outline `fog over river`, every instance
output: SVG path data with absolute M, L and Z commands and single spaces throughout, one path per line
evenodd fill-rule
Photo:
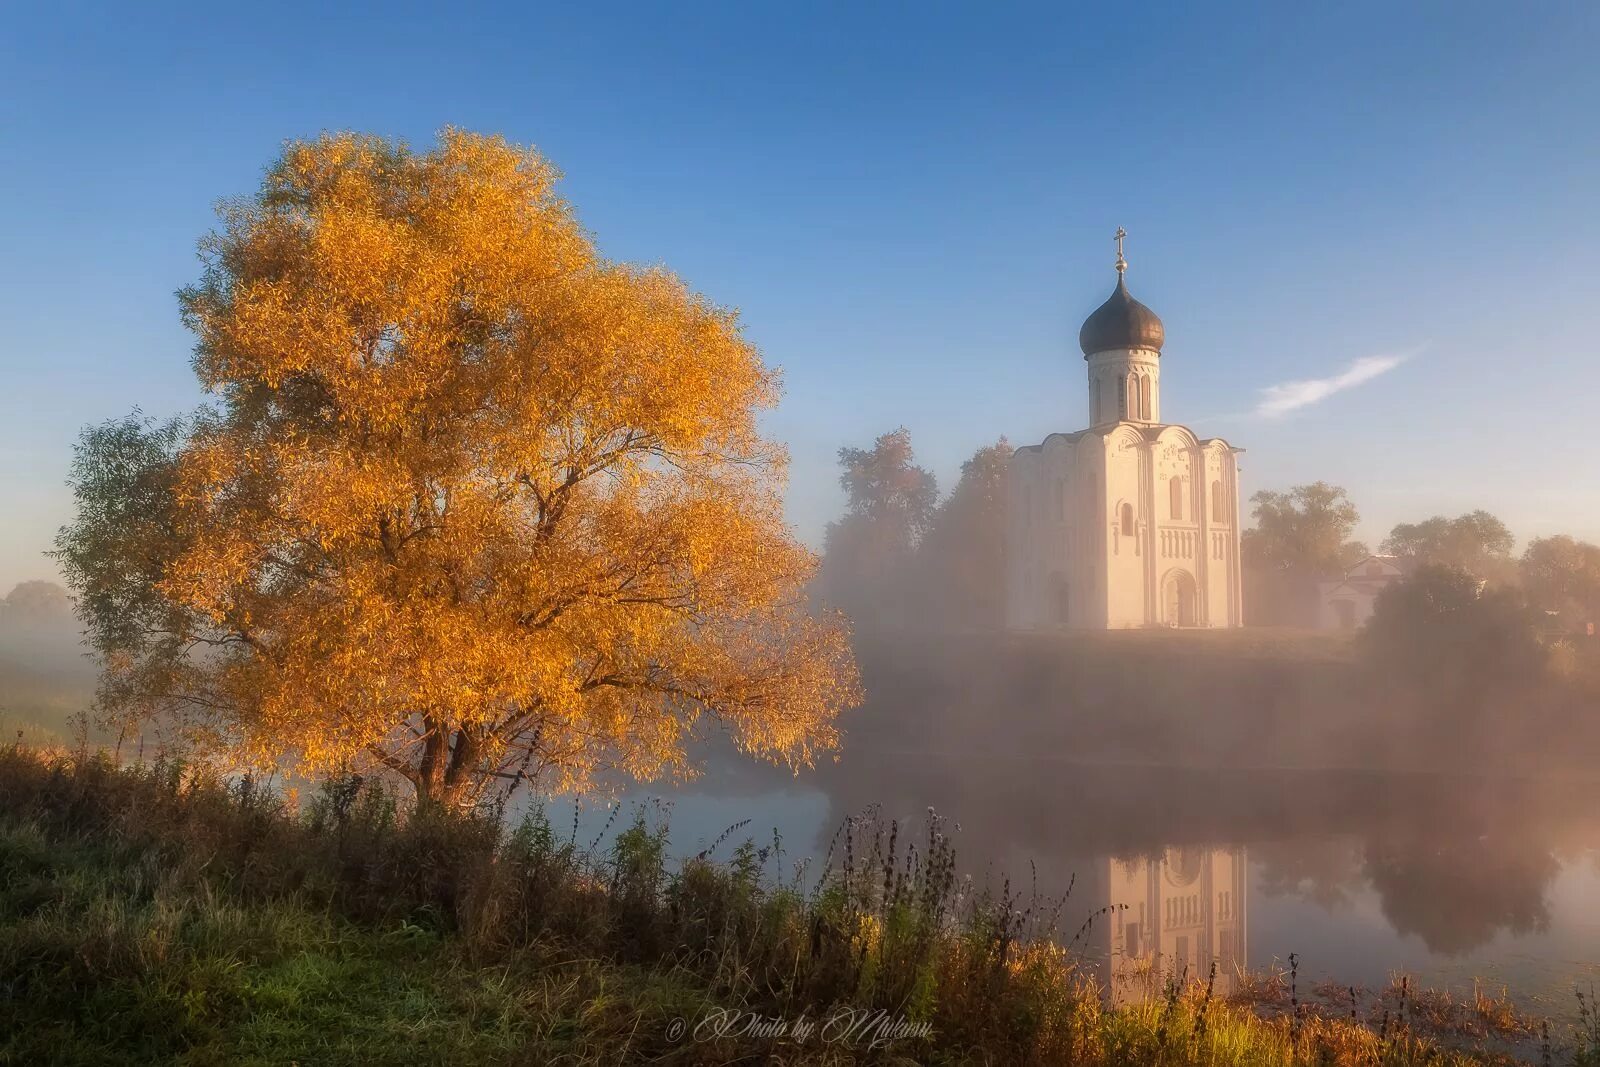
M 1573 704 L 1576 730 L 1534 729 L 1528 702 L 1447 708 L 1441 716 L 1346 692 L 1351 664 L 1310 662 L 1298 645 L 1291 656 L 1198 663 L 1169 635 L 1116 635 L 1062 646 L 954 645 L 865 650 L 868 704 L 846 716 L 840 757 L 794 775 L 711 744 L 702 752 L 704 773 L 692 782 L 629 787 L 578 801 L 582 843 L 600 837 L 612 810 L 658 800 L 667 806 L 672 853 L 693 856 L 735 823 L 749 820 L 717 849 L 722 857 L 747 836 L 761 846 L 780 835 L 784 856 L 774 876 L 809 856 L 813 878 L 847 818 L 869 815 L 918 840 L 932 808 L 948 820 L 961 870 L 978 882 L 1054 897 L 1072 889 L 1059 917 L 1065 939 L 1107 905 L 1126 906 L 1096 920 L 1079 943 L 1117 997 L 1142 995 L 1151 969 L 1203 975 L 1215 959 L 1224 989 L 1238 968 L 1280 967 L 1296 952 L 1304 979 L 1377 986 L 1403 971 L 1420 983 L 1470 993 L 1475 979 L 1509 989 L 1524 1006 L 1570 1016 L 1575 983 L 1600 982 L 1600 780 L 1586 768 L 1588 704 Z M 86 707 L 94 675 L 60 595 L 15 598 L 0 615 L 0 730 L 36 743 L 71 743 L 70 715 Z M 1160 669 L 1130 671 L 1119 657 L 1148 646 Z M 550 802 L 556 825 L 571 824 L 574 802 Z

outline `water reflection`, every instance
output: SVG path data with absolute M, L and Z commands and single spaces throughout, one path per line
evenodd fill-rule
M 907 827 L 920 827 L 930 806 L 957 824 L 958 865 L 977 880 L 1037 887 L 1042 895 L 1072 891 L 1062 912 L 1060 935 L 1069 941 L 1085 919 L 1108 904 L 1128 905 L 1092 925 L 1082 939 L 1114 998 L 1145 996 L 1175 970 L 1203 978 L 1213 959 L 1225 992 L 1238 966 L 1266 967 L 1299 953 L 1304 977 L 1377 986 L 1402 969 L 1429 983 L 1469 989 L 1480 975 L 1520 989 L 1552 990 L 1568 1000 L 1574 979 L 1600 976 L 1600 925 L 1593 919 L 1600 896 L 1600 783 L 1585 780 L 1292 769 L 1232 769 L 1079 763 L 1049 755 L 905 748 L 855 741 L 839 760 L 797 777 L 714 754 L 703 778 L 678 794 L 672 836 L 677 851 L 690 855 L 734 821 L 752 819 L 746 833 L 766 841 L 779 826 L 788 856 L 822 857 L 841 822 L 871 808 Z
M 1086 766 L 1044 759 L 971 762 L 963 769 L 922 758 L 877 760 L 857 771 L 847 759 L 817 775 L 835 820 L 874 802 L 901 816 L 931 805 L 961 819 L 967 859 L 975 865 L 1013 873 L 1033 868 L 1059 886 L 1108 862 L 1145 860 L 1147 881 L 1162 882 L 1159 866 L 1191 851 L 1227 856 L 1245 880 L 1245 846 L 1249 846 L 1263 894 L 1314 903 L 1325 912 L 1356 909 L 1374 899 L 1395 934 L 1419 938 L 1431 953 L 1461 956 L 1502 936 L 1536 934 L 1550 926 L 1547 892 L 1567 860 L 1600 842 L 1600 788 L 1593 783 L 1434 775 Z M 1100 905 L 1084 898 L 1080 912 Z
M 1545 891 L 1561 869 L 1554 846 L 1542 833 L 1530 832 L 1494 840 L 1481 837 L 1464 839 L 1400 832 L 1366 842 L 1364 873 L 1383 901 L 1383 913 L 1399 934 L 1415 934 L 1434 952 L 1456 956 L 1488 943 L 1500 932 L 1522 935 L 1547 930 L 1550 919 Z
M 1215 989 L 1220 995 L 1233 992 L 1240 971 L 1248 966 L 1248 864 L 1244 848 L 1168 848 L 1158 858 L 1108 859 L 1096 865 L 1094 883 L 1103 883 L 1103 897 L 1110 910 L 1096 935 L 1090 938 L 1088 955 L 1096 963 L 1100 983 L 1114 1004 L 1135 1003 L 1157 996 L 1168 979 L 1205 978 L 1215 964 Z

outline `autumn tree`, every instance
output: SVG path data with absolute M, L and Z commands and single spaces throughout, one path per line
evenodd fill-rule
M 835 715 L 858 700 L 856 672 L 839 618 L 807 611 L 801 593 L 817 562 L 786 530 L 780 500 L 784 454 L 756 431 L 756 413 L 774 402 L 779 384 L 727 311 L 688 291 L 672 274 L 603 260 L 554 188 L 557 175 L 540 155 L 493 138 L 447 130 L 428 152 L 366 136 L 338 135 L 288 146 L 255 195 L 225 206 L 218 231 L 202 241 L 203 278 L 180 295 L 184 320 L 197 336 L 193 366 L 216 408 L 178 425 L 125 420 L 85 432 L 74 469 L 77 517 L 59 536 L 58 553 L 106 666 L 101 703 L 112 714 L 166 716 L 231 753 L 265 763 L 291 758 L 312 773 L 375 763 L 411 781 L 422 804 L 469 805 L 491 781 L 528 775 L 570 788 L 613 766 L 640 777 L 686 769 L 686 740 L 717 723 L 748 753 L 802 764 L 836 743 Z
M 1495 516 L 1481 509 L 1453 518 L 1436 516 L 1415 524 L 1398 523 L 1381 545 L 1381 551 L 1418 563 L 1434 563 L 1459 568 L 1484 579 L 1504 580 L 1512 574 L 1514 566 L 1511 554 L 1514 538 L 1506 526 Z
M 938 494 L 934 476 L 916 464 L 909 431 L 902 427 L 879 436 L 871 449 L 847 448 L 839 449 L 840 484 L 847 494 L 847 513 L 826 528 L 821 589 L 828 602 L 843 606 L 859 624 L 903 622 L 912 599 L 914 555 L 933 516 Z
M 8 595 L 0 599 L 0 612 L 11 618 L 41 620 L 71 619 L 72 611 L 71 600 L 66 590 L 52 582 L 41 580 L 28 580 L 16 584 Z

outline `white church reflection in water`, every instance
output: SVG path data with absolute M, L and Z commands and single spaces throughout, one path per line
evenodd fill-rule
M 1170 978 L 1206 981 L 1213 961 L 1216 965 L 1215 992 L 1222 996 L 1234 991 L 1240 971 L 1247 967 L 1248 870 L 1245 848 L 1170 847 L 1158 858 L 1108 859 L 1097 863 L 1098 895 L 1110 908 L 1086 936 L 1089 956 L 1096 961 L 1099 981 L 1112 1004 L 1132 1004 L 1159 996 Z

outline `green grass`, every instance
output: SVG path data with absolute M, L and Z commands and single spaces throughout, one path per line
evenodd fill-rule
M 590 849 L 536 813 L 508 832 L 495 819 L 407 819 L 389 791 L 369 783 L 336 783 L 301 809 L 251 782 L 227 784 L 172 762 L 118 769 L 106 757 L 48 757 L 16 747 L 0 751 L 0 1064 L 372 1064 L 847 1062 L 1164 1064 L 1477 1063 L 1489 1057 L 1442 1047 L 1437 1035 L 1385 1020 L 1355 1023 L 1310 1005 L 1287 1013 L 1269 997 L 1226 1003 L 1197 983 L 1134 1009 L 1106 1010 L 1069 953 L 1045 938 L 1058 910 L 1049 901 L 984 891 L 961 878 L 937 819 L 914 838 L 897 826 L 854 822 L 843 829 L 823 870 L 803 879 L 782 873 L 781 843 L 741 843 L 721 862 L 708 855 L 669 865 L 665 829 L 643 813 L 606 850 Z M 840 1009 L 881 1010 L 927 1030 L 887 1044 L 674 1033 L 675 1019 L 693 1025 L 719 1009 L 822 1021 Z M 1597 1035 L 1551 1050 L 1563 1062 L 1596 1063 Z
M 241 902 L 205 885 L 180 890 L 162 871 L 153 851 L 110 847 L 101 842 L 52 840 L 34 827 L 9 825 L 0 834 L 5 890 L 0 904 L 0 966 L 7 994 L 0 1019 L 0 1063 L 470 1063 L 582 1061 L 604 1058 L 620 1030 L 640 1023 L 661 1034 L 672 1017 L 703 1008 L 705 991 L 671 974 L 534 951 L 492 961 L 476 960 L 458 936 L 407 921 L 363 925 L 298 899 Z

